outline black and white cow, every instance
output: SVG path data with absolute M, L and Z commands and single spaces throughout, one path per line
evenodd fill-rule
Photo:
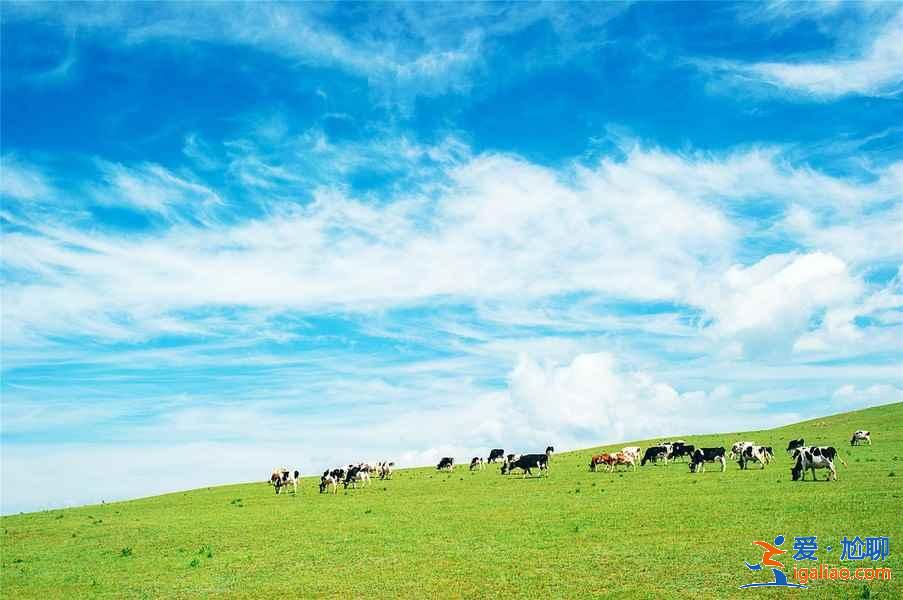
M 291 485 L 293 489 L 293 493 L 297 493 L 298 484 L 300 479 L 300 471 L 296 470 L 290 470 L 282 466 L 281 468 L 273 469 L 270 480 L 270 484 L 273 485 L 276 494 L 279 494 L 282 488 L 286 488 Z
M 494 463 L 498 461 L 504 462 L 504 449 L 499 448 L 491 450 L 488 457 L 485 462 L 490 463 Z
M 732 445 L 730 454 L 728 459 L 733 460 L 742 456 L 742 454 L 746 447 L 755 445 L 755 443 L 750 441 L 743 441 L 739 442 L 736 442 Z
M 691 456 L 689 467 L 690 471 L 694 473 L 705 472 L 705 462 L 719 462 L 721 465 L 721 472 L 724 472 L 726 468 L 725 451 L 725 447 L 719 447 L 715 448 L 699 448 L 695 449 Z
M 673 445 L 668 458 L 672 461 L 685 456 L 691 458 L 695 450 L 695 446 L 691 444 L 678 443 Z
M 473 457 L 470 463 L 470 471 L 481 470 L 484 468 L 484 460 L 480 457 Z
M 329 471 L 329 475 L 333 477 L 338 482 L 343 482 L 347 475 L 348 469 L 344 468 L 335 468 Z
M 385 461 L 378 463 L 378 475 L 381 480 L 391 479 L 392 469 L 395 463 L 392 462 Z
M 508 474 L 514 469 L 522 469 L 524 478 L 528 475 L 532 476 L 532 469 L 538 469 L 541 475 L 543 471 L 548 472 L 549 464 L 549 454 L 528 454 L 522 455 L 514 461 L 509 461 L 502 466 L 502 474 Z
M 646 463 L 651 461 L 654 465 L 660 460 L 664 460 L 665 464 L 667 464 L 669 453 L 669 449 L 667 445 L 660 445 L 658 446 L 652 446 L 647 448 L 641 461 L 641 466 L 645 466 Z
M 826 480 L 837 479 L 836 470 L 834 464 L 834 459 L 839 459 L 842 464 L 847 465 L 844 461 L 838 457 L 835 447 L 801 447 L 794 450 L 792 455 L 796 463 L 791 470 L 792 480 L 796 481 L 801 479 L 805 481 L 805 475 L 807 470 L 811 470 L 813 479 L 816 479 L 815 469 L 828 469 L 828 475 Z
M 871 445 L 870 432 L 868 431 L 860 430 L 853 433 L 850 443 L 851 446 L 859 444 L 864 441 Z
M 440 461 L 437 466 L 437 470 L 445 470 L 452 471 L 454 468 L 454 458 L 450 457 L 443 457 Z
M 337 487 L 340 480 L 335 475 L 334 477 L 333 472 L 327 469 L 321 477 L 319 487 L 319 492 L 323 493 L 331 488 L 333 494 L 337 494 Z
M 346 489 L 350 484 L 353 489 L 356 489 L 357 484 L 361 483 L 362 487 L 368 486 L 371 482 L 369 466 L 364 464 L 349 467 L 349 469 L 343 484 Z
M 787 447 L 787 452 L 791 454 L 794 449 L 802 447 L 805 445 L 803 437 L 797 440 L 790 440 Z
M 773 458 L 773 449 L 769 447 L 755 445 L 751 445 L 744 448 L 740 456 L 738 463 L 741 469 L 747 469 L 750 462 L 756 462 L 760 463 L 762 470 Z

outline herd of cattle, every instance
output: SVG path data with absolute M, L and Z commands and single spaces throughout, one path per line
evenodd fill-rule
M 722 472 L 726 470 L 726 460 L 737 460 L 740 469 L 747 469 L 751 463 L 759 463 L 761 470 L 775 459 L 774 449 L 770 446 L 762 446 L 750 441 L 735 442 L 728 453 L 724 447 L 697 447 L 682 440 L 662 442 L 643 451 L 639 446 L 624 447 L 621 451 L 598 454 L 591 457 L 589 469 L 594 472 L 601 466 L 608 472 L 613 472 L 620 466 L 636 471 L 638 467 L 661 462 L 665 464 L 686 458 L 691 473 L 704 473 L 706 463 L 718 463 Z M 794 462 L 791 472 L 793 481 L 804 480 L 808 471 L 816 478 L 816 469 L 827 469 L 827 480 L 836 480 L 835 458 L 846 464 L 833 446 L 806 446 L 803 438 L 790 441 L 786 450 Z M 390 480 L 394 462 L 384 461 L 373 465 L 366 463 L 326 470 L 320 478 L 319 491 L 336 493 L 339 483 L 346 487 L 369 486 L 372 476 Z M 487 458 L 473 457 L 469 467 L 471 471 L 482 470 L 489 463 L 502 463 L 500 471 L 503 476 L 519 469 L 524 477 L 532 476 L 534 468 L 541 475 L 548 472 L 554 447 L 548 446 L 543 454 L 505 454 L 504 449 L 492 449 Z M 270 480 L 277 494 L 290 486 L 296 494 L 301 472 L 282 467 L 273 470 Z M 870 431 L 859 430 L 853 433 L 850 445 L 871 444 Z M 454 471 L 455 458 L 443 457 L 435 468 L 440 471 Z

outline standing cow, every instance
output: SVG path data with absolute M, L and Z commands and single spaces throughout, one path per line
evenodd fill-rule
M 691 457 L 689 468 L 692 473 L 705 473 L 705 462 L 719 462 L 721 465 L 721 472 L 724 472 L 726 468 L 725 451 L 725 447 L 719 447 L 715 448 L 696 448 Z
M 361 483 L 362 487 L 365 487 L 371 484 L 370 470 L 367 465 L 362 464 L 360 465 L 350 467 L 343 484 L 346 489 L 351 484 L 352 489 L 356 489 L 358 483 Z
M 454 471 L 454 457 L 443 457 L 438 464 L 436 468 L 437 470 L 441 470 Z
M 545 453 L 543 454 L 528 454 L 522 455 L 517 459 L 513 461 L 505 463 L 502 467 L 502 474 L 508 474 L 514 469 L 522 469 L 524 478 L 528 475 L 532 476 L 532 469 L 538 469 L 541 476 L 543 472 L 548 472 L 549 464 L 549 455 Z
M 665 464 L 667 464 L 670 451 L 669 447 L 665 445 L 660 445 L 658 446 L 654 446 L 647 448 L 641 461 L 640 465 L 644 467 L 646 463 L 651 461 L 654 465 L 660 460 L 664 460 Z
M 334 495 L 337 493 L 337 487 L 339 480 L 328 468 L 321 477 L 319 487 L 319 492 L 322 493 L 327 492 L 331 488 Z
M 837 480 L 837 476 L 834 461 L 835 458 L 839 459 L 842 464 L 846 465 L 843 459 L 839 458 L 834 447 L 823 447 L 802 447 L 798 448 L 793 451 L 793 458 L 796 462 L 791 470 L 792 481 L 805 480 L 806 471 L 811 469 L 813 481 L 816 479 L 815 469 L 828 469 L 828 474 L 826 480 Z
M 273 469 L 270 479 L 270 483 L 274 488 L 277 495 L 279 494 L 282 488 L 287 488 L 288 486 L 292 486 L 293 495 L 297 493 L 298 484 L 300 479 L 300 471 L 296 470 L 290 470 L 282 466 L 281 468 Z
M 805 445 L 804 438 L 799 438 L 801 439 L 793 440 L 793 439 L 789 441 L 786 452 L 792 453 L 794 449 L 802 447 Z
M 759 446 L 755 445 L 745 446 L 738 462 L 740 469 L 747 469 L 750 462 L 756 462 L 760 463 L 762 470 L 773 458 L 773 451 L 772 447 Z
M 860 430 L 853 433 L 850 443 L 851 446 L 858 445 L 864 441 L 871 445 L 870 435 L 869 431 Z
M 750 441 L 744 441 L 740 442 L 736 442 L 732 445 L 730 454 L 729 455 L 729 459 L 732 460 L 741 456 L 746 447 L 755 445 L 755 443 Z
M 490 463 L 500 462 L 498 461 L 504 462 L 504 449 L 499 448 L 491 450 L 488 457 L 485 462 Z

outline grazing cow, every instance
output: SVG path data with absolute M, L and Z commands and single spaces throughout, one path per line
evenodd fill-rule
M 378 463 L 378 475 L 381 480 L 391 479 L 392 469 L 395 463 L 386 461 L 384 462 Z
M 532 469 L 538 469 L 541 476 L 543 471 L 548 472 L 549 464 L 549 454 L 528 454 L 522 455 L 515 460 L 505 463 L 502 467 L 502 474 L 508 474 L 514 469 L 522 469 L 524 478 L 528 475 L 532 476 Z
M 338 482 L 342 482 L 346 479 L 348 469 L 342 468 L 335 468 L 330 471 L 329 474 L 331 476 Z
M 326 470 L 321 477 L 319 487 L 319 492 L 322 493 L 329 490 L 331 487 L 333 495 L 337 493 L 337 487 L 339 480 L 338 478 L 334 476 L 330 470 Z
M 689 467 L 690 471 L 694 473 L 705 472 L 705 462 L 719 462 L 721 465 L 721 471 L 724 472 L 726 468 L 725 451 L 725 447 L 718 447 L 716 448 L 696 448 L 691 457 Z
M 291 485 L 293 489 L 293 493 L 297 493 L 297 489 L 300 476 L 300 471 L 296 470 L 292 471 L 284 467 L 273 469 L 270 480 L 270 484 L 274 486 L 275 492 L 278 495 L 283 487 L 287 487 Z
M 504 462 L 504 449 L 497 448 L 499 449 L 492 449 L 489 454 L 489 456 L 486 461 L 488 463 L 494 463 L 498 461 Z
M 804 446 L 804 440 L 805 439 L 801 438 L 797 440 L 790 440 L 787 447 L 787 452 L 791 454 L 793 450 Z
M 748 469 L 748 462 L 760 462 L 762 470 L 773 458 L 773 449 L 770 447 L 752 445 L 750 446 L 746 446 L 740 456 L 739 463 L 741 469 Z
M 470 471 L 478 470 L 482 470 L 484 467 L 484 460 L 480 457 L 473 457 L 470 463 Z
M 846 466 L 845 462 L 837 456 L 837 450 L 833 447 L 821 447 L 801 447 L 794 450 L 792 455 L 796 463 L 791 470 L 792 480 L 796 481 L 801 479 L 805 481 L 805 475 L 807 470 L 811 470 L 813 479 L 816 479 L 815 469 L 826 469 L 829 471 L 826 480 L 832 479 L 837 480 L 836 470 L 834 466 L 834 459 L 837 458 Z
M 635 472 L 637 470 L 636 459 L 634 455 L 621 451 L 612 455 L 609 466 L 609 471 L 614 471 L 618 465 L 625 465 L 628 469 L 632 466 Z
M 869 431 L 860 430 L 853 433 L 850 443 L 852 447 L 854 445 L 858 445 L 865 440 L 870 446 L 871 444 L 870 435 Z
M 656 464 L 660 460 L 664 460 L 665 464 L 667 464 L 669 453 L 669 448 L 665 445 L 661 445 L 657 446 L 654 446 L 647 448 L 641 461 L 641 466 L 645 466 L 646 463 L 650 461 Z
M 685 456 L 691 458 L 695 450 L 695 445 L 690 444 L 679 443 L 681 444 L 673 444 L 671 452 L 668 458 L 672 461 Z
M 641 447 L 622 447 L 622 452 L 633 455 L 635 459 L 635 462 L 639 462 L 641 453 Z
M 454 468 L 454 458 L 450 457 L 443 457 L 440 461 L 437 466 L 437 470 L 445 470 L 452 471 Z
M 608 464 L 609 456 L 611 456 L 607 453 L 602 453 L 604 454 L 593 455 L 590 462 L 589 467 L 590 471 L 594 473 L 597 469 L 597 466 L 603 464 Z
M 357 482 L 360 482 L 363 488 L 371 484 L 370 469 L 364 464 L 350 467 L 343 484 L 346 489 L 350 484 L 353 489 L 356 489 Z
M 732 460 L 741 456 L 743 452 L 746 447 L 755 445 L 754 442 L 746 441 L 742 442 L 737 442 L 732 445 L 731 451 L 729 455 L 729 459 Z

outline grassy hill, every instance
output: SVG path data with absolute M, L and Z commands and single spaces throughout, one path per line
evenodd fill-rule
M 2 594 L 4 598 L 121 597 L 269 597 L 286 593 L 293 597 L 330 596 L 354 597 L 713 598 L 804 595 L 808 598 L 903 598 L 903 403 L 807 421 L 773 430 L 683 437 L 695 445 L 728 447 L 735 440 L 749 439 L 778 449 L 777 463 L 741 472 L 733 462 L 723 474 L 710 464 L 705 474 L 691 475 L 686 465 L 647 466 L 634 473 L 589 473 L 587 466 L 590 453 L 635 443 L 556 454 L 549 478 L 502 477 L 496 465 L 472 474 L 464 466 L 451 475 L 427 469 L 401 470 L 388 482 L 375 481 L 371 488 L 319 496 L 314 478 L 305 479 L 298 497 L 277 495 L 264 483 L 223 486 L 120 503 L 2 517 Z M 895 570 L 893 581 L 812 582 L 808 590 L 738 590 L 739 584 L 770 580 L 770 574 L 748 572 L 743 563 L 762 559 L 752 540 L 772 541 L 778 533 L 787 536 L 783 547 L 790 550 L 794 536 L 818 535 L 820 561 L 838 566 L 841 537 L 890 535 L 890 557 L 883 563 L 852 563 L 856 566 L 887 566 Z M 790 482 L 790 459 L 782 451 L 789 439 L 803 436 L 809 444 L 835 445 L 849 466 L 838 465 L 839 482 Z M 871 429 L 874 446 L 851 448 L 848 443 L 852 430 Z M 794 561 L 784 560 L 788 574 Z

